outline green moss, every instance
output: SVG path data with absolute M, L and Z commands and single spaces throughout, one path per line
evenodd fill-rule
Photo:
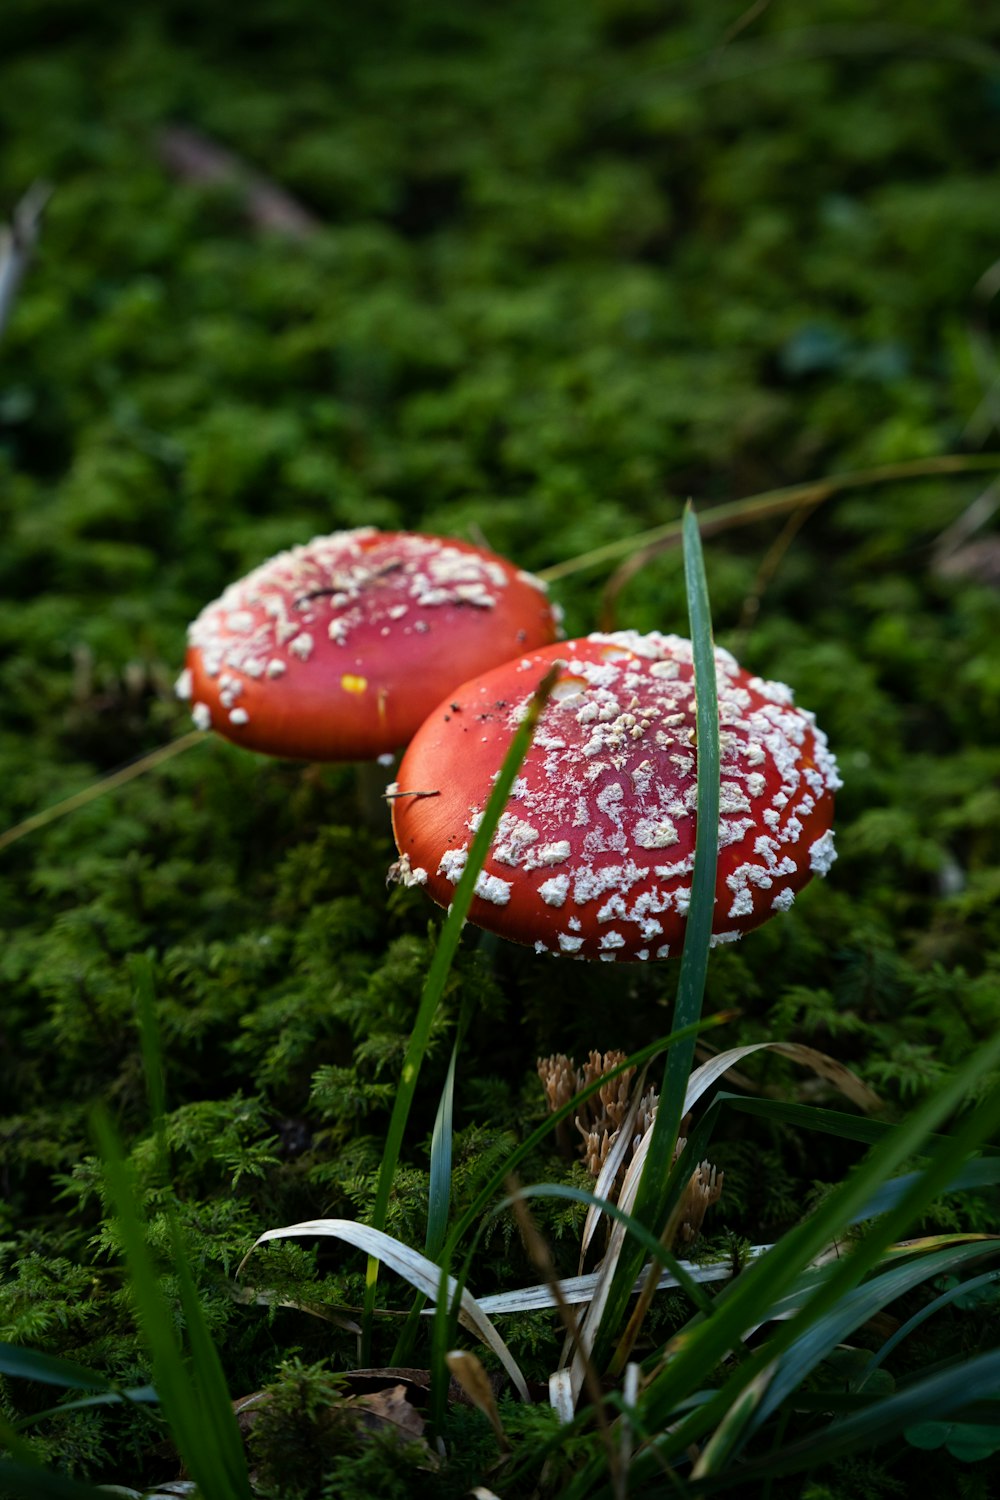
M 279 548 L 341 525 L 378 524 L 477 535 L 535 570 L 676 517 L 689 493 L 704 505 L 850 468 L 993 444 L 995 358 L 979 332 L 976 284 L 997 255 L 990 129 L 998 111 L 991 18 L 951 4 L 900 4 L 884 26 L 853 0 L 823 0 L 805 24 L 766 7 L 733 36 L 731 7 L 622 0 L 508 5 L 251 3 L 218 19 L 177 0 L 141 8 L 8 0 L 0 26 L 0 203 L 12 204 L 35 177 L 55 184 L 43 235 L 0 350 L 0 827 L 11 825 L 184 730 L 172 693 L 188 619 L 231 578 Z M 384 894 L 389 835 L 359 829 L 350 772 L 283 765 L 207 743 L 0 853 L 0 1331 L 131 1380 L 146 1374 L 93 1156 L 87 1115 L 98 1097 L 118 1116 L 161 1252 L 165 1195 L 174 1201 L 233 1391 L 323 1389 L 356 1359 L 351 1333 L 297 1311 L 232 1296 L 232 1271 L 263 1228 L 317 1216 L 364 1215 L 437 921 L 418 891 Z M 989 483 L 971 475 L 866 490 L 826 501 L 789 542 L 772 577 L 760 572 L 783 522 L 715 536 L 706 548 L 718 638 L 758 672 L 791 682 L 840 754 L 839 865 L 783 918 L 712 960 L 708 1006 L 740 1009 L 720 1045 L 780 1036 L 823 1047 L 854 1066 L 900 1113 L 998 1026 L 1000 935 L 1000 601 L 993 581 L 938 566 L 936 542 Z M 675 971 L 573 970 L 467 936 L 432 1038 L 389 1225 L 423 1242 L 430 1134 L 459 1008 L 470 1014 L 457 1080 L 455 1198 L 460 1208 L 544 1108 L 532 1070 L 538 1053 L 639 1045 L 667 1029 Z M 750 1125 L 719 1142 L 726 1231 L 758 1241 L 792 1219 L 814 1186 L 840 1179 L 857 1150 Z M 207 132 L 298 196 L 322 226 L 300 242 L 252 230 L 237 191 L 177 181 L 159 163 L 154 134 L 178 120 Z M 165 1476 L 154 1417 L 108 1409 L 42 1428 L 41 1451 L 71 1472 L 129 1484 Z M 413 1495 L 483 1481 L 491 1441 L 475 1414 L 467 1467 L 429 1478 L 401 1450 L 367 1445 L 332 1457 L 302 1493 Z M 151 953 L 165 1061 L 172 1188 L 157 1182 L 127 961 Z M 260 1282 L 316 1304 L 361 1301 L 361 1257 L 287 1246 L 260 1253 Z M 655 557 L 616 596 L 615 624 L 682 630 L 685 598 L 677 553 Z M 478 1290 L 528 1283 L 537 1275 L 506 1218 L 486 1237 L 473 1276 Z M 606 571 L 572 575 L 557 589 L 572 634 L 595 626 Z M 518 1354 L 543 1378 L 561 1341 L 553 1319 L 528 1318 L 509 1330 Z M 815 1494 L 893 1494 L 889 1469 L 864 1465 L 815 1480 Z M 577 1212 L 540 1204 L 537 1216 L 563 1269 L 575 1271 Z M 791 1094 L 802 1076 L 767 1053 L 744 1064 L 756 1087 Z M 510 1416 L 519 1441 L 543 1443 L 548 1415 Z M 5 1411 L 40 1410 L 42 1395 L 5 1382 Z M 962 1200 L 965 1227 L 988 1226 L 995 1201 Z M 572 1170 L 546 1157 L 529 1165 L 542 1177 Z M 380 1328 L 377 1357 L 388 1360 L 396 1332 Z M 960 1223 L 950 1199 L 935 1222 Z

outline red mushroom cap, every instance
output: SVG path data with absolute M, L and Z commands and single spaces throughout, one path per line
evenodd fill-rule
M 676 637 L 621 632 L 551 645 L 461 685 L 423 724 L 403 758 L 392 796 L 399 879 L 420 884 L 443 906 L 450 902 L 491 786 L 532 690 L 553 660 L 564 665 L 494 838 L 471 908 L 472 922 L 539 950 L 612 960 L 660 959 L 679 952 L 684 932 L 695 850 L 696 798 L 694 677 L 691 644 Z M 714 941 L 730 941 L 788 907 L 814 873 L 826 873 L 833 860 L 832 794 L 840 784 L 836 764 L 812 714 L 794 707 L 790 689 L 744 672 L 727 652 L 716 648 L 721 750 L 721 794 Z
M 369 759 L 404 745 L 439 699 L 464 679 L 556 638 L 558 621 L 541 582 L 492 553 L 462 541 L 364 528 L 321 537 L 274 557 L 228 588 L 190 627 L 186 667 L 177 692 L 191 699 L 194 722 L 249 748 L 285 757 L 321 760 Z

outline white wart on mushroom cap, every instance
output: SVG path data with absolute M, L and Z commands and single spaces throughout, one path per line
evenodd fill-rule
M 185 672 L 178 683 L 178 693 L 191 701 L 195 723 L 247 747 L 285 757 L 321 760 L 370 759 L 406 743 L 439 699 L 464 679 L 556 638 L 558 621 L 541 582 L 494 554 L 466 543 L 432 536 L 362 528 L 318 538 L 277 555 L 229 588 L 191 624 Z
M 402 879 L 421 884 L 441 905 L 449 905 L 495 776 L 535 686 L 553 660 L 564 663 L 480 875 L 470 920 L 541 951 L 614 961 L 663 959 L 680 951 L 690 896 L 696 829 L 695 701 L 691 644 L 677 637 L 620 632 L 545 647 L 462 685 L 424 722 L 404 757 L 391 796 Z M 826 874 L 835 857 L 831 830 L 834 791 L 841 785 L 835 761 L 812 714 L 795 707 L 790 689 L 744 672 L 727 651 L 715 649 L 720 718 L 721 790 L 714 942 L 730 941 L 788 907 L 813 874 Z

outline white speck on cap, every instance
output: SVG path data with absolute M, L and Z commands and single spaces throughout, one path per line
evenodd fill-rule
M 559 875 L 546 880 L 539 888 L 539 894 L 545 903 L 554 907 L 560 907 L 564 904 L 569 889 L 570 879 L 568 875 Z
M 821 875 L 827 874 L 836 858 L 833 832 L 828 830 L 810 846 L 809 854 L 810 858 L 810 867 L 812 871 Z
M 189 701 L 192 695 L 192 675 L 190 669 L 186 668 L 180 674 L 175 684 L 175 693 L 178 698 L 183 701 Z
M 475 894 L 481 898 L 497 905 L 506 905 L 509 901 L 512 888 L 512 884 L 488 873 L 481 871 L 477 879 L 475 887 Z
M 453 849 L 445 851 L 441 858 L 438 867 L 438 873 L 443 875 L 453 885 L 457 884 L 465 867 L 468 853 L 467 849 Z
M 200 730 L 206 731 L 210 729 L 212 724 L 211 711 L 208 705 L 202 702 L 197 702 L 192 705 L 191 715 L 196 727 Z
M 728 914 L 731 919 L 751 915 L 753 911 L 753 896 L 749 886 L 745 886 L 736 893 Z
M 657 849 L 669 847 L 679 841 L 679 835 L 675 824 L 667 815 L 660 818 L 648 818 L 640 820 L 635 826 L 633 833 L 634 840 L 641 847 L 647 849 Z
M 562 862 L 569 858 L 571 851 L 571 846 L 569 840 L 560 840 L 533 848 L 530 852 L 526 867 L 530 869 L 542 866 L 551 866 Z

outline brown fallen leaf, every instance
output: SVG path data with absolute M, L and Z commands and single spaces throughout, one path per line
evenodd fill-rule
M 425 1424 L 424 1418 L 410 1402 L 404 1385 L 401 1383 L 366 1395 L 349 1398 L 347 1403 L 361 1413 L 364 1425 L 372 1431 L 392 1430 L 404 1443 L 422 1441 Z

